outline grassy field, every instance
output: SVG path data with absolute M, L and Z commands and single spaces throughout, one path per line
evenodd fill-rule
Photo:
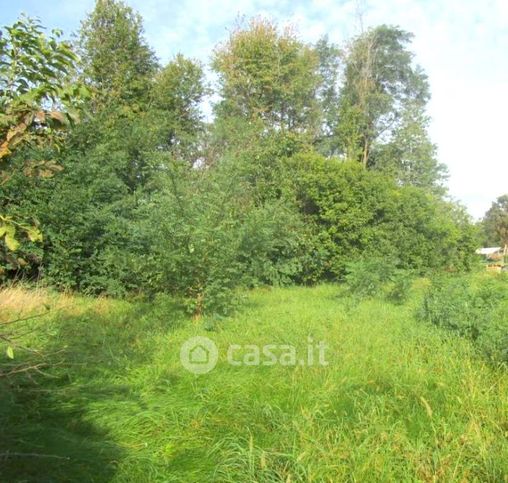
M 38 330 L 24 335 L 24 342 L 46 354 L 40 360 L 50 360 L 53 366 L 29 377 L 23 374 L 0 379 L 0 481 L 231 482 L 391 482 L 395 481 L 508 482 L 508 372 L 487 364 L 468 341 L 415 320 L 419 289 L 402 307 L 378 299 L 357 303 L 335 285 L 313 288 L 259 289 L 247 294 L 242 310 L 232 318 L 191 321 L 168 298 L 149 303 L 57 296 L 42 291 L 4 290 L 0 295 L 2 321 L 40 311 L 44 304 L 50 307 L 45 316 L 21 325 Z M 232 366 L 225 355 L 230 344 L 292 344 L 300 354 L 305 353 L 309 338 L 326 343 L 327 366 Z M 179 357 L 181 343 L 196 335 L 210 337 L 220 349 L 217 367 L 207 374 L 195 375 L 182 368 Z M 11 362 L 2 354 L 2 369 L 14 368 L 26 357 L 17 349 Z

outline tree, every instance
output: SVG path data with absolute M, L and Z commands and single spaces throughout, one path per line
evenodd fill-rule
M 394 170 L 400 181 L 417 185 L 426 185 L 439 183 L 443 169 L 435 159 L 434 148 L 428 138 L 427 129 L 428 119 L 425 113 L 425 108 L 430 96 L 427 78 L 420 67 L 413 64 L 413 54 L 406 48 L 413 36 L 398 28 L 385 25 L 368 30 L 353 40 L 346 52 L 344 75 L 344 84 L 340 93 L 339 121 L 337 133 L 342 152 L 346 159 L 359 161 L 364 167 Z
M 152 95 L 151 110 L 154 116 L 154 127 L 158 132 L 158 138 L 157 145 L 171 151 L 180 158 L 189 158 L 191 162 L 197 160 L 200 137 L 204 130 L 203 116 L 201 110 L 201 104 L 204 98 L 208 93 L 208 89 L 205 84 L 203 68 L 199 63 L 186 58 L 180 53 L 156 75 Z
M 342 53 L 338 47 L 330 42 L 326 36 L 318 41 L 314 48 L 319 60 L 318 72 L 320 77 L 319 87 L 317 91 L 317 98 L 320 104 L 321 116 L 321 124 L 319 133 L 315 142 L 318 150 L 326 156 L 330 156 L 339 154 L 339 147 L 336 134 L 339 120 L 339 91 L 340 87 L 339 82 L 341 59 Z
M 334 158 L 328 159 L 316 154 L 299 154 L 287 162 L 294 195 L 307 224 L 314 227 L 315 241 L 313 250 L 316 257 L 322 259 L 322 272 L 325 277 L 335 279 L 343 277 L 347 263 L 363 258 L 384 258 L 396 260 L 399 268 L 412 269 L 424 272 L 429 269 L 448 268 L 458 270 L 468 267 L 474 256 L 475 239 L 471 222 L 453 205 L 445 202 L 425 190 L 411 186 L 400 187 L 391 177 L 379 172 L 366 170 L 358 162 L 342 162 Z
M 150 155 L 156 148 L 155 130 L 148 112 L 153 80 L 157 67 L 153 54 L 143 39 L 141 18 L 123 3 L 112 0 L 98 0 L 93 11 L 83 23 L 80 35 L 80 76 L 89 87 L 92 94 L 86 103 L 87 117 L 69 133 L 58 154 L 58 160 L 64 171 L 56 178 L 39 180 L 31 186 L 18 180 L 29 199 L 16 199 L 21 211 L 36 213 L 46 233 L 42 252 L 33 263 L 32 272 L 43 274 L 47 281 L 60 288 L 69 288 L 91 293 L 107 292 L 119 296 L 132 286 L 126 267 L 129 263 L 126 246 L 130 248 L 129 223 L 146 186 L 153 179 Z
M 379 143 L 373 146 L 371 154 L 373 161 L 373 168 L 392 175 L 401 185 L 409 185 L 424 188 L 437 194 L 444 194 L 443 182 L 447 174 L 446 166 L 438 162 L 436 158 L 436 147 L 430 140 L 427 130 L 429 119 L 422 106 L 417 103 L 408 103 L 401 114 L 399 122 L 392 132 L 391 137 L 386 143 Z
M 79 42 L 83 64 L 83 75 L 87 82 L 96 89 L 96 96 L 93 106 L 95 110 L 118 103 L 123 104 L 128 104 L 132 111 L 136 111 L 143 108 L 143 104 L 148 100 L 152 78 L 157 69 L 157 62 L 153 52 L 146 43 L 143 37 L 142 17 L 121 1 L 113 0 L 97 0 L 93 11 L 81 25 Z
M 79 36 L 82 70 L 82 75 L 94 94 L 87 107 L 92 116 L 75 132 L 72 140 L 75 152 L 90 156 L 90 150 L 96 151 L 90 158 L 100 159 L 111 167 L 132 192 L 150 180 L 150 168 L 147 154 L 153 149 L 155 136 L 148 112 L 152 92 L 153 80 L 158 68 L 155 56 L 144 40 L 141 16 L 119 0 L 97 0 L 94 9 L 82 24 Z
M 156 71 L 151 53 L 141 36 L 142 28 L 140 17 L 120 2 L 98 1 L 95 10 L 84 23 L 81 36 L 83 75 L 94 92 L 89 104 L 90 115 L 72 131 L 59 156 L 65 171 L 55 180 L 41 180 L 31 193 L 32 206 L 26 203 L 24 209 L 37 213 L 47 233 L 39 268 L 47 281 L 60 288 L 73 289 L 92 294 L 106 293 L 118 296 L 139 287 L 141 279 L 136 268 L 146 251 L 146 244 L 137 232 L 137 209 L 160 188 L 162 176 L 173 157 L 184 158 L 190 165 L 197 155 L 202 127 L 199 105 L 206 90 L 202 82 L 203 73 L 200 65 L 179 55 L 163 69 Z M 116 39 L 112 45 L 102 45 L 102 38 L 107 35 L 106 26 Z M 171 220 L 174 213 L 164 213 Z M 108 65 L 115 66 L 115 71 L 111 70 Z M 131 77 L 137 71 L 138 78 Z
M 267 20 L 258 18 L 251 20 L 247 28 L 237 27 L 230 35 L 229 40 L 215 49 L 212 65 L 219 77 L 219 88 L 222 101 L 215 107 L 219 117 L 228 116 L 239 117 L 249 120 L 262 119 L 268 128 L 315 133 L 319 119 L 319 111 L 316 95 L 320 77 L 317 72 L 318 59 L 314 50 L 300 41 L 292 30 L 288 28 L 280 32 L 275 24 Z
M 482 224 L 485 242 L 489 246 L 503 246 L 508 245 L 508 193 L 499 197 L 494 201 L 482 220 Z
M 282 284 L 290 282 L 301 269 L 300 257 L 301 253 L 299 240 L 302 223 L 296 212 L 284 201 L 256 204 L 251 185 L 234 163 L 224 162 L 207 170 L 191 169 L 186 163 L 166 161 L 167 169 L 161 176 L 163 185 L 148 201 L 139 208 L 141 229 L 136 231 L 143 233 L 149 247 L 143 257 L 142 276 L 148 279 L 146 285 L 157 291 L 168 291 L 184 299 L 191 312 L 198 317 L 204 312 L 215 311 L 228 311 L 234 303 L 235 299 L 233 290 L 240 286 L 251 286 L 263 283 Z

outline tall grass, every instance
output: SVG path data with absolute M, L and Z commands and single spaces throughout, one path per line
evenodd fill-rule
M 243 309 L 236 316 L 221 320 L 189 321 L 178 307 L 165 297 L 149 304 L 73 298 L 72 307 L 50 312 L 43 323 L 45 332 L 31 335 L 30 343 L 51 354 L 66 346 L 58 355 L 58 363 L 32 381 L 20 377 L 1 380 L 0 411 L 0 481 L 8 481 L 227 482 L 452 481 L 508 482 L 508 373 L 487 363 L 467 340 L 414 319 L 415 308 L 420 302 L 421 288 L 403 306 L 376 299 L 351 302 L 336 285 L 313 288 L 259 289 L 249 293 Z M 230 366 L 225 355 L 229 344 L 291 344 L 304 351 L 309 338 L 326 341 L 329 366 Z M 219 362 L 213 371 L 197 377 L 180 366 L 179 351 L 182 342 L 195 335 L 206 335 L 219 346 Z

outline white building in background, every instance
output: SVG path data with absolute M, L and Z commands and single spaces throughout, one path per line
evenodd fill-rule
M 479 255 L 483 255 L 488 257 L 491 256 L 499 255 L 499 256 L 503 255 L 503 248 L 501 247 L 483 247 L 485 248 L 481 248 L 477 249 L 475 253 Z

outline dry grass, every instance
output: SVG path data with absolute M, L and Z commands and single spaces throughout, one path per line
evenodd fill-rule
M 12 286 L 0 289 L 0 321 L 3 322 L 10 319 L 14 316 L 18 318 L 28 316 L 39 310 L 44 310 L 51 302 L 51 297 L 47 290 L 40 288 L 29 289 L 19 286 Z M 53 297 L 58 304 L 62 303 L 60 298 Z
M 38 313 L 44 314 L 49 311 L 54 312 L 64 312 L 69 315 L 76 316 L 82 314 L 85 310 L 90 309 L 100 315 L 107 314 L 111 309 L 113 302 L 105 297 L 96 297 L 92 304 L 90 299 L 89 299 L 69 293 L 58 293 L 43 287 L 27 287 L 20 285 L 10 286 L 0 289 L 0 323 L 8 321 L 32 316 Z

